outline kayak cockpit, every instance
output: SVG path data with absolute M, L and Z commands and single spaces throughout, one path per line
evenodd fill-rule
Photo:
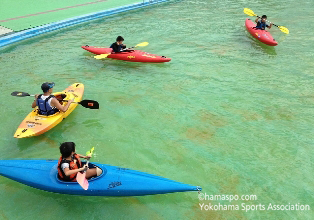
M 100 168 L 99 166 L 93 165 L 96 167 L 102 170 L 102 172 L 99 176 L 91 177 L 92 178 L 88 179 L 88 182 L 90 182 L 101 178 L 106 175 L 107 171 L 104 167 Z M 75 182 L 69 181 L 65 181 L 59 178 L 58 172 L 59 171 L 55 170 L 56 174 L 55 173 L 55 178 L 59 183 L 70 184 L 77 184 L 76 180 Z

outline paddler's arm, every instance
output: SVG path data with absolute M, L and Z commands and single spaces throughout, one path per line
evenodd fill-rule
M 135 50 L 133 48 L 135 47 L 130 47 L 132 48 L 126 48 L 121 51 L 126 52 L 133 52 Z
M 65 168 L 64 170 L 64 174 L 67 176 L 69 176 L 78 172 L 83 171 L 88 168 L 87 167 L 85 164 L 82 168 L 71 170 L 69 168 Z
M 39 95 L 37 93 L 35 96 L 35 99 L 32 104 L 32 108 L 35 108 L 37 105 L 37 99 Z
M 74 100 L 68 100 L 67 104 L 65 106 L 61 105 L 57 99 L 55 98 L 54 97 L 51 101 L 51 106 L 53 106 L 57 108 L 59 110 L 63 112 L 66 112 L 68 109 L 70 105 L 73 101 Z
M 270 21 L 270 25 L 266 26 L 270 29 L 272 27 L 272 23 Z
M 258 21 L 260 17 L 257 17 L 255 21 L 255 23 L 258 23 Z

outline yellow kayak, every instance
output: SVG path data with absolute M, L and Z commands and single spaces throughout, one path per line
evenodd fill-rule
M 35 109 L 27 115 L 27 117 L 22 121 L 14 135 L 15 138 L 22 138 L 36 136 L 40 135 L 51 129 L 60 123 L 64 119 L 76 108 L 78 104 L 72 103 L 66 112 L 58 112 L 50 116 L 46 116 L 38 114 L 38 107 L 35 107 Z M 75 83 L 70 86 L 61 92 L 53 93 L 53 95 L 57 97 L 61 95 L 61 94 L 65 94 L 66 96 L 64 100 L 74 99 L 74 102 L 80 102 L 82 99 L 84 91 L 84 85 L 81 83 Z M 62 105 L 66 105 L 67 102 L 63 102 Z

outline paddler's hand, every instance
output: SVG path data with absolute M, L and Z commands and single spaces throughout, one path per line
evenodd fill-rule
M 80 171 L 85 171 L 83 172 L 87 171 L 88 167 L 86 164 L 81 168 L 80 167 Z
M 68 100 L 68 103 L 71 104 L 74 100 L 75 99 L 72 99 Z
M 35 97 L 36 101 L 38 98 L 39 94 L 36 94 Z

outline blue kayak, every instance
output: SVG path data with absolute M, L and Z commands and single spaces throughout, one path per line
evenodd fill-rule
M 68 194 L 90 196 L 138 196 L 189 191 L 201 191 L 200 187 L 190 185 L 181 183 L 161 177 L 150 174 L 109 165 L 93 163 L 103 171 L 101 175 L 89 180 L 89 186 L 88 190 L 84 190 L 77 182 L 64 182 L 57 177 L 57 160 L 0 160 L 0 174 L 6 177 L 29 186 L 46 191 L 64 194 Z

